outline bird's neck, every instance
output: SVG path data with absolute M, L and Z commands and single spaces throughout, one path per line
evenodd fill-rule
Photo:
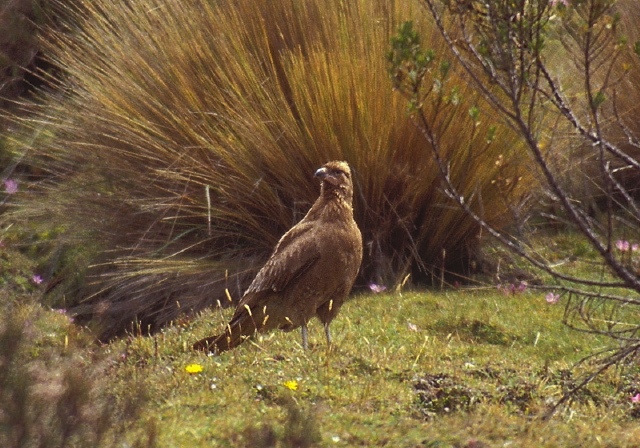
M 352 219 L 353 215 L 352 202 L 351 196 L 338 189 L 323 189 L 321 194 L 307 214 L 305 219 L 310 220 L 331 219 L 335 220 L 341 218 Z

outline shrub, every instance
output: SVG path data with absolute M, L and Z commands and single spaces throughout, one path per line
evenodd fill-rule
M 602 89 L 602 102 L 597 107 L 604 118 L 600 124 L 602 133 L 610 142 L 635 159 L 640 159 L 640 152 L 634 138 L 640 131 L 638 121 L 640 98 L 637 87 L 640 82 L 640 60 L 633 50 L 632 43 L 640 40 L 635 12 L 637 5 L 629 0 L 602 2 L 600 7 L 609 10 L 611 17 L 610 30 L 614 31 L 606 35 L 599 35 L 590 56 L 593 60 L 586 66 L 578 60 L 585 58 L 580 26 L 585 26 L 590 20 L 587 15 L 590 8 L 556 8 L 557 13 L 549 29 L 549 38 L 546 44 L 550 47 L 548 63 L 549 68 L 562 84 L 567 102 L 572 105 L 572 111 L 581 124 L 591 120 L 589 107 L 585 105 L 585 83 L 576 81 L 583 78 L 587 72 L 592 84 Z M 555 164 L 555 170 L 560 183 L 577 200 L 582 201 L 591 213 L 603 213 L 607 205 L 607 182 L 601 178 L 602 172 L 598 158 L 594 153 L 591 143 L 584 142 L 569 123 L 558 120 L 553 129 L 549 129 L 541 141 L 554 149 L 546 154 Z M 607 157 L 615 171 L 617 179 L 637 200 L 638 172 L 616 157 Z M 562 207 L 556 202 L 551 214 L 558 213 Z M 561 213 L 560 219 L 566 223 L 568 217 Z M 592 8 L 592 15 L 598 11 Z M 561 23 L 564 27 L 557 28 Z
M 431 143 L 450 196 L 489 233 L 513 253 L 526 260 L 530 266 L 549 276 L 567 299 L 564 321 L 574 329 L 611 338 L 611 345 L 590 355 L 594 368 L 570 391 L 566 392 L 550 412 L 567 402 L 582 388 L 612 366 L 622 366 L 637 357 L 640 347 L 635 307 L 639 305 L 640 278 L 635 255 L 640 211 L 637 201 L 637 182 L 632 182 L 639 174 L 637 123 L 633 123 L 638 108 L 626 93 L 636 79 L 640 41 L 631 44 L 621 32 L 621 11 L 630 10 L 630 3 L 609 0 L 565 1 L 496 1 L 479 8 L 468 8 L 445 1 L 422 0 L 457 59 L 494 109 L 520 133 L 527 144 L 527 152 L 540 172 L 564 219 L 587 243 L 571 257 L 571 263 L 583 269 L 568 274 L 559 264 L 551 263 L 514 233 L 493 227 L 469 207 L 466 195 L 447 177 L 447 156 L 440 157 L 439 136 L 431 130 L 427 111 L 420 105 L 415 109 L 425 136 Z M 570 130 L 574 141 L 579 141 L 587 157 L 571 168 L 556 162 L 565 155 L 554 144 L 564 130 Z M 573 174 L 599 195 L 598 201 L 584 201 L 583 193 L 566 181 L 566 173 Z M 397 69 L 422 64 L 419 48 L 393 66 Z M 415 96 L 414 91 L 430 91 L 430 83 L 421 85 L 425 77 L 421 76 L 411 91 L 404 86 L 405 93 Z M 548 130 L 544 117 L 555 117 L 560 126 Z M 554 50 L 563 47 L 566 57 L 559 65 Z M 550 291 L 546 300 L 554 304 L 561 296 Z M 574 161 L 575 152 L 569 151 L 567 161 Z M 402 38 L 403 48 L 409 48 L 407 40 Z M 565 70 L 565 65 L 574 65 L 575 69 Z M 484 85 L 495 86 L 498 94 Z
M 36 447 L 49 448 L 75 446 L 122 446 L 123 441 L 135 438 L 132 434 L 125 435 L 128 423 L 138 419 L 143 399 L 143 389 L 137 388 L 138 392 L 122 398 L 112 395 L 104 379 L 110 361 L 98 352 L 92 353 L 77 335 L 67 333 L 64 325 L 45 315 L 54 313 L 26 306 L 19 306 L 7 305 L 8 301 L 4 290 L 0 290 L 3 312 L 8 312 L 0 322 L 0 444 L 4 447 Z M 137 439 L 134 446 L 155 446 L 155 428 L 147 425 L 146 434 Z M 67 342 L 63 348 L 60 341 L 64 338 Z

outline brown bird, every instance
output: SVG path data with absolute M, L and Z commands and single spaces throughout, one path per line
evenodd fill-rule
M 312 317 L 317 316 L 324 325 L 327 343 L 331 345 L 330 323 L 335 318 L 351 289 L 362 261 L 362 239 L 360 230 L 354 220 L 352 207 L 353 187 L 350 165 L 342 161 L 330 161 L 317 170 L 314 175 L 321 179 L 321 194 L 303 219 L 282 236 L 271 255 L 242 297 L 224 333 L 200 340 L 194 344 L 193 349 L 217 353 L 234 348 L 256 332 L 266 332 L 277 328 L 288 332 L 302 326 L 302 342 L 304 349 L 308 348 L 307 324 Z

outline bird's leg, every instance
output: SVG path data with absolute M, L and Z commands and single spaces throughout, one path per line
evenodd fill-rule
M 330 348 L 332 344 L 332 339 L 329 326 L 329 324 L 328 322 L 324 324 L 324 326 L 327 343 L 327 344 Z
M 302 336 L 302 345 L 304 350 L 307 350 L 308 348 L 308 337 L 307 324 L 305 323 L 303 323 L 301 328 Z

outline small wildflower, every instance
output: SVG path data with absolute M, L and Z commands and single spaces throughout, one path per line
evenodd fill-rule
M 503 295 L 508 296 L 512 294 L 515 294 L 516 290 L 515 284 L 511 284 L 507 286 L 506 285 L 498 284 L 497 287 L 498 291 L 502 293 Z
M 551 3 L 550 1 L 551 6 L 557 6 L 561 4 L 562 5 L 565 7 L 568 7 L 569 5 L 569 0 L 551 0 Z
M 297 390 L 298 388 L 298 382 L 295 380 L 288 380 L 290 381 L 286 381 L 282 384 L 286 387 L 291 390 Z
M 418 332 L 418 329 L 416 325 L 410 322 L 408 324 L 408 329 L 413 332 Z
M 623 252 L 629 251 L 630 249 L 630 244 L 628 241 L 624 240 L 618 240 L 615 245 L 617 249 Z
M 640 248 L 640 244 L 636 243 L 635 243 L 631 246 L 631 250 L 634 251 L 638 251 Z
M 630 397 L 630 400 L 634 403 L 639 403 L 640 401 L 640 393 L 638 393 L 635 395 Z
M 522 293 L 526 291 L 528 286 L 527 282 L 525 281 L 521 281 L 517 289 L 518 294 L 519 293 Z
M 62 314 L 66 316 L 69 322 L 74 322 L 74 318 L 68 315 L 66 309 L 51 309 L 55 312 Z
M 32 278 L 32 282 L 36 284 L 37 285 L 41 284 L 43 281 L 42 277 L 39 275 L 33 275 Z
M 559 294 L 555 294 L 552 292 L 551 292 L 547 294 L 545 298 L 546 302 L 550 304 L 556 304 L 559 300 L 560 297 Z
M 190 364 L 185 367 L 185 370 L 189 373 L 195 374 L 203 371 L 203 367 L 199 364 Z
M 3 183 L 4 183 L 5 190 L 7 194 L 14 194 L 18 192 L 18 182 L 12 179 L 5 179 Z
M 375 293 L 380 293 L 386 290 L 387 289 L 386 286 L 382 285 L 378 285 L 374 283 L 371 283 L 368 285 L 371 291 Z

